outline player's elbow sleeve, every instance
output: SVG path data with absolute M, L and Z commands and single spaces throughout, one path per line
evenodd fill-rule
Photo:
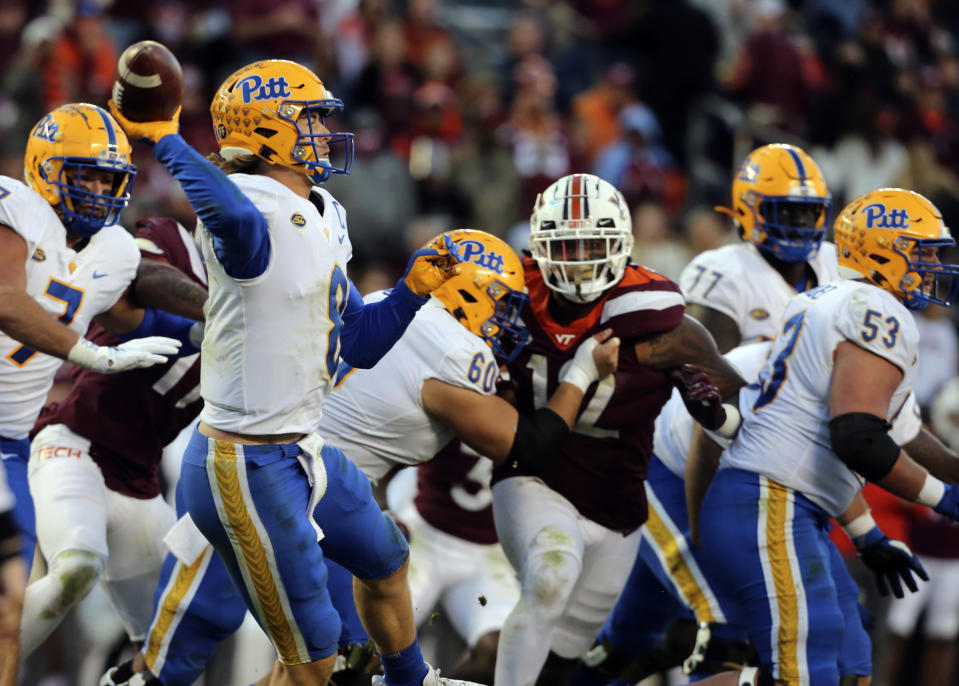
M 560 449 L 570 430 L 565 421 L 555 412 L 547 408 L 540 408 L 530 416 L 519 415 L 515 436 L 506 464 L 513 470 L 537 474 L 547 467 L 558 457 Z
M 883 419 L 870 413 L 853 412 L 835 416 L 829 423 L 830 439 L 832 448 L 837 457 L 851 469 L 870 481 L 877 482 L 883 479 L 892 469 L 900 453 L 900 448 L 888 434 L 889 424 Z

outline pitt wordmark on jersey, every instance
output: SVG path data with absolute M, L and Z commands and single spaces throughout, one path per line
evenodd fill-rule
M 714 309 L 728 316 L 738 325 L 742 344 L 773 339 L 778 332 L 781 314 L 796 291 L 768 262 L 753 243 L 742 242 L 701 253 L 685 267 L 678 281 L 687 303 L 700 305 Z M 839 278 L 835 245 L 824 241 L 818 251 L 807 263 L 815 275 L 817 283 L 809 285 L 822 285 Z
M 302 197 L 271 177 L 233 173 L 230 178 L 266 218 L 272 250 L 266 272 L 252 279 L 238 280 L 228 275 L 216 255 L 213 237 L 199 221 L 197 233 L 212 286 L 205 310 L 218 312 L 216 317 L 207 321 L 201 358 L 202 420 L 220 430 L 256 434 L 310 433 L 316 430 L 324 400 L 331 389 L 339 357 L 339 336 L 350 287 L 345 266 L 353 254 L 346 226 L 346 211 L 326 190 L 314 186 L 310 199 Z
M 832 517 L 844 511 L 861 487 L 861 480 L 832 452 L 829 433 L 829 390 L 832 376 L 834 351 L 838 344 L 847 340 L 895 364 L 904 375 L 893 395 L 886 419 L 892 421 L 906 406 L 917 369 L 918 332 L 912 316 L 894 296 L 878 287 L 858 281 L 835 281 L 794 297 L 786 309 L 780 333 L 760 375 L 760 386 L 742 389 L 739 401 L 744 420 L 739 435 L 722 457 L 722 466 L 738 468 L 761 474 L 808 497 Z
M 432 459 L 455 435 L 450 427 L 426 413 L 422 400 L 423 383 L 429 378 L 489 395 L 494 393 L 499 367 L 488 345 L 454 318 L 437 298 L 432 298 L 416 315 L 404 334 L 387 354 L 371 369 L 354 369 L 342 362 L 337 375 L 336 390 L 327 400 L 318 431 L 330 444 L 342 449 L 359 468 L 375 483 L 395 465 L 412 465 Z M 368 302 L 386 297 L 383 291 L 367 297 Z
M 91 236 L 79 252 L 66 246 L 66 232 L 57 215 L 46 200 L 19 181 L 0 175 L 0 224 L 12 227 L 27 243 L 26 290 L 43 308 L 62 323 L 83 336 L 94 316 L 111 308 L 119 299 L 136 275 L 140 254 L 132 236 L 119 225 L 107 226 Z M 37 352 L 0 332 L 0 435 L 17 439 L 26 437 L 41 409 L 56 372 L 62 361 L 58 358 Z

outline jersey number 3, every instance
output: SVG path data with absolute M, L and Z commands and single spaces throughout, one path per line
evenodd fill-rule
M 44 295 L 63 304 L 64 308 L 62 313 L 57 320 L 67 327 L 72 323 L 83 300 L 84 290 L 70 285 L 51 277 L 44 291 Z M 24 345 L 20 345 L 7 355 L 7 359 L 19 366 L 23 366 L 36 355 L 37 351 Z

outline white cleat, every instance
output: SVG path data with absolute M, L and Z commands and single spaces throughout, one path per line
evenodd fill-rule
M 440 671 L 427 664 L 428 672 L 422 682 L 422 686 L 485 686 L 476 682 L 461 680 L 440 676 Z M 389 686 L 385 680 L 385 677 L 377 675 L 372 677 L 372 686 Z

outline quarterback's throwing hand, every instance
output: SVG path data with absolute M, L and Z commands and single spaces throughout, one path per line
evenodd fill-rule
M 458 246 L 445 234 L 442 234 L 412 254 L 405 273 L 403 279 L 407 286 L 418 296 L 425 297 L 451 277 L 459 273 L 458 263 L 462 261 Z
M 181 108 L 179 106 L 169 120 L 150 122 L 134 122 L 123 116 L 111 98 L 107 103 L 111 113 L 124 130 L 128 137 L 133 141 L 147 142 L 151 144 L 155 144 L 166 135 L 178 133 Z
M 181 342 L 175 339 L 159 336 L 152 336 L 130 340 L 116 346 L 99 346 L 81 337 L 71 350 L 67 359 L 70 361 L 99 373 L 114 373 L 142 367 L 147 367 L 167 362 L 167 356 L 175 355 L 181 346 Z
M 852 539 L 861 560 L 875 575 L 879 592 L 885 596 L 889 595 L 890 587 L 895 598 L 904 598 L 904 593 L 901 582 L 904 582 L 911 592 L 917 592 L 918 586 L 913 574 L 928 582 L 928 577 L 922 565 L 905 543 L 888 538 L 877 526 L 865 534 Z

